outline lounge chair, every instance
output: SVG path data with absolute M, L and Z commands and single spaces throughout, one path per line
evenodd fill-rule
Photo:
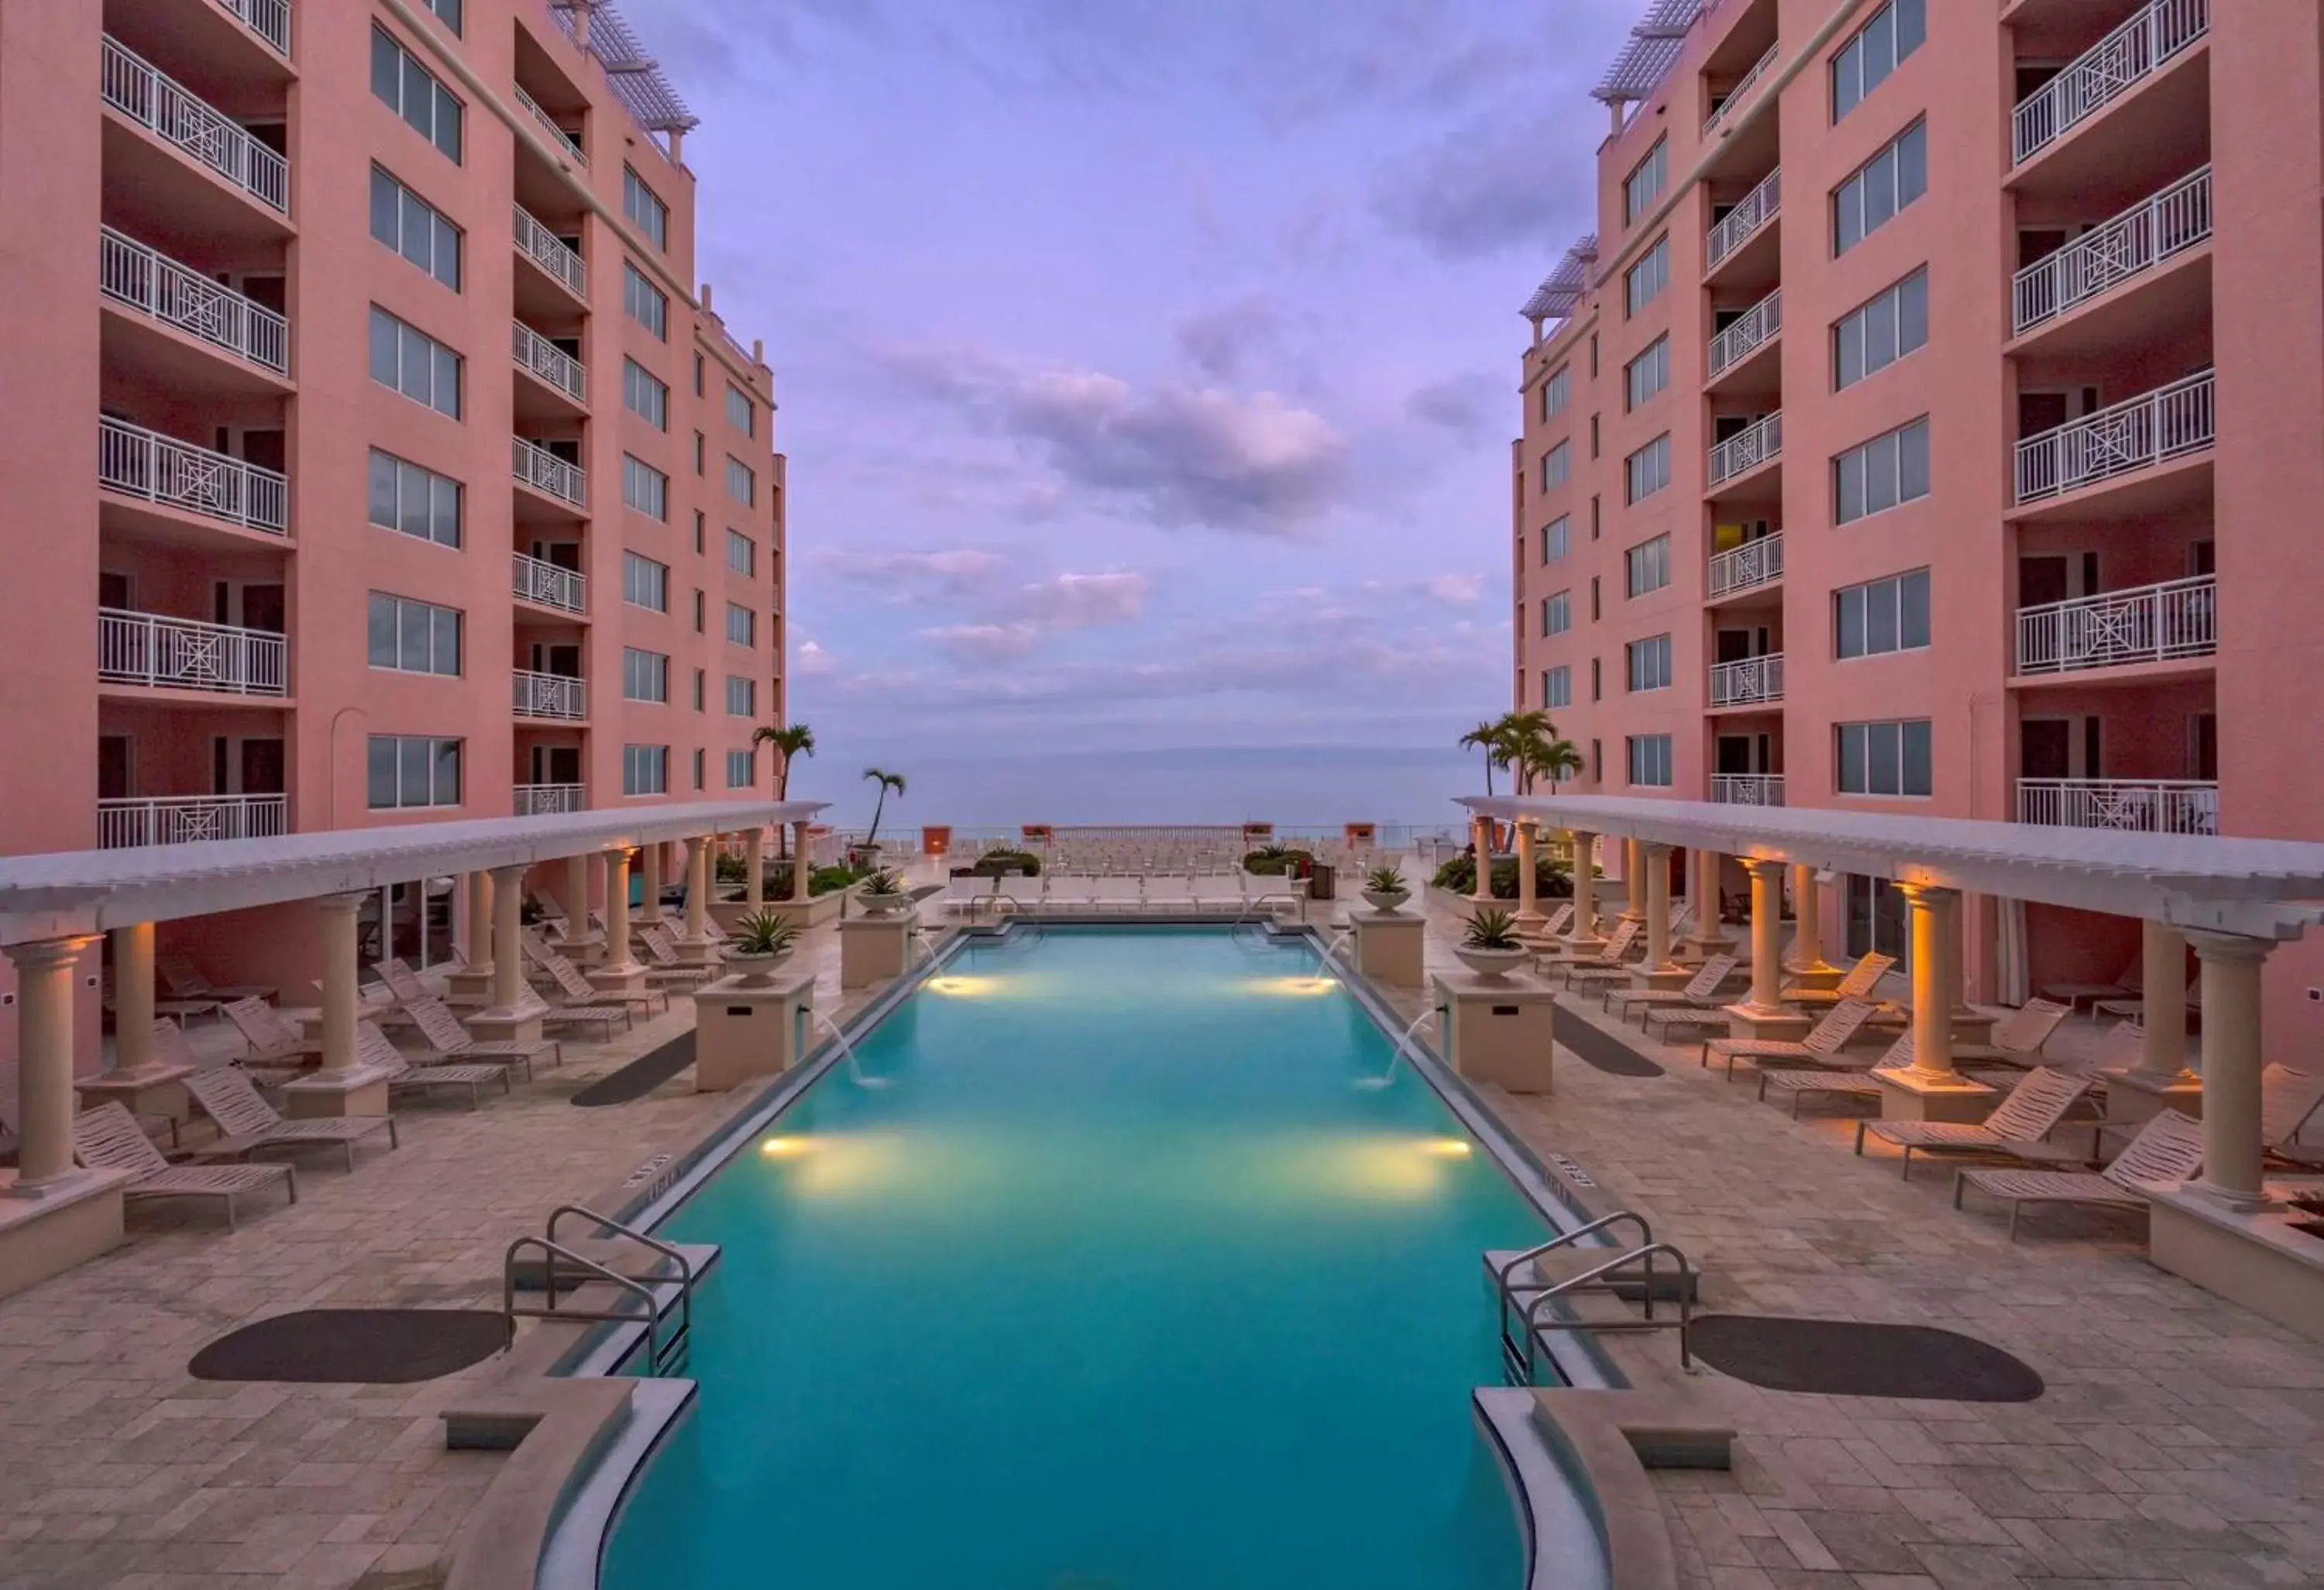
M 1635 920 L 1621 922 L 1601 946 L 1594 948 L 1568 946 L 1536 956 L 1535 969 L 1551 976 L 1578 970 L 1594 971 L 1622 968 L 1643 928 L 1640 922 Z
M 2324 1144 L 2302 1145 L 2296 1142 L 2300 1132 L 2324 1105 L 2324 1074 L 2309 1073 L 2273 1061 L 2263 1069 L 2262 1139 L 2267 1159 L 2283 1168 L 2312 1170 L 2324 1169 Z
M 600 1026 L 604 1040 L 610 1040 L 616 1021 L 626 1029 L 632 1024 L 630 1009 L 626 1003 L 608 1002 L 584 1005 L 551 1004 L 542 1018 L 545 1030 L 589 1025 Z M 410 1002 L 431 997 L 427 988 L 401 959 L 392 957 L 375 964 L 383 982 L 408 1016 Z
M 1840 1053 L 1873 1012 L 1873 1006 L 1864 1000 L 1849 1000 L 1833 1006 L 1801 1040 L 1715 1038 L 1703 1042 L 1700 1062 L 1706 1067 L 1713 1057 L 1726 1058 L 1728 1079 L 1731 1080 L 1737 1061 L 1748 1060 L 1759 1067 L 1781 1066 L 1811 1067 L 1838 1065 Z
M 1955 1062 L 1997 1062 L 2024 1070 L 2045 1063 L 2042 1049 L 2069 1013 L 2068 1007 L 2056 1002 L 2037 997 L 2030 1000 L 1993 1026 L 1988 1044 L 1955 1044 Z
M 1562 942 L 1561 937 L 1571 922 L 1574 913 L 1574 905 L 1571 901 L 1556 905 L 1538 926 L 1529 929 L 1520 928 L 1518 936 L 1529 948 L 1550 948 Z
M 1867 1071 L 1832 1070 L 1812 1068 L 1768 1068 L 1760 1069 L 1757 1096 L 1764 1103 L 1771 1093 L 1789 1099 L 1791 1118 L 1797 1120 L 1802 1104 L 1809 1097 L 1837 1098 L 1879 1105 L 1884 1095 L 1877 1073 L 1908 1068 L 1914 1062 L 1915 1048 L 1910 1029 L 1902 1033 Z
M 2144 1023 L 2144 1002 L 2142 996 L 2103 999 L 2094 1002 L 2093 1013 L 2110 1015 L 2121 1020 Z M 2188 1012 L 2200 1014 L 2201 1008 L 2201 980 L 2199 973 L 2190 979 L 2185 994 L 2185 1005 Z
M 2147 1205 L 2141 1183 L 2186 1182 L 2201 1169 L 2203 1145 L 2200 1123 L 2175 1111 L 2165 1110 L 2149 1121 L 2115 1160 L 2100 1172 L 1966 1168 L 1957 1173 L 1953 1205 L 1960 1209 L 1969 1188 L 2010 1203 L 2009 1236 L 2015 1243 L 2024 1206 L 2029 1203 L 2067 1203 L 2143 1211 Z
M 1913 1155 L 2002 1157 L 2024 1161 L 2089 1161 L 2045 1141 L 2089 1087 L 2091 1079 L 2046 1067 L 2039 1067 L 2023 1075 L 1983 1123 L 1950 1123 L 1920 1121 L 1862 1121 L 1857 1128 L 1855 1152 L 1861 1157 L 1868 1134 L 1903 1151 L 1902 1174 L 1908 1179 Z
M 483 1086 L 497 1082 L 505 1094 L 511 1092 L 510 1067 L 476 1063 L 414 1067 L 374 1023 L 364 1021 L 358 1023 L 358 1058 L 363 1064 L 385 1075 L 392 1097 L 399 1093 L 426 1092 L 439 1087 L 466 1087 L 473 1109 L 480 1109 Z
M 2082 983 L 2068 982 L 2044 985 L 2038 991 L 2042 997 L 2066 1004 L 2070 1010 L 2087 1001 L 2094 1005 L 2100 1000 L 2121 1000 L 2135 998 L 2143 993 L 2143 953 L 2132 957 L 2112 982 L 2105 983 Z
M 430 996 L 407 1003 L 421 1040 L 438 1062 L 490 1063 L 520 1068 L 529 1081 L 533 1061 L 546 1054 L 553 1063 L 561 1064 L 561 1042 L 547 1037 L 531 1043 L 515 1040 L 477 1040 L 441 1001 Z
M 1870 999 L 1874 987 L 1894 965 L 1895 957 L 1871 951 L 1859 957 L 1843 978 L 1832 988 L 1817 990 L 1786 985 L 1778 995 L 1784 1003 L 1807 1006 L 1829 1007 L 1849 999 Z
M 681 984 L 698 985 L 721 975 L 716 968 L 684 965 L 667 928 L 658 924 L 636 931 L 632 937 L 646 957 L 648 982 L 658 985 Z
M 524 952 L 536 968 L 545 972 L 569 1003 L 576 1004 L 620 1005 L 632 1012 L 641 1009 L 649 1012 L 669 1009 L 668 991 L 650 988 L 635 994 L 614 994 L 595 988 L 581 970 L 558 951 L 529 937 L 524 942 Z
M 133 1179 L 122 1190 L 129 1202 L 185 1197 L 212 1199 L 223 1204 L 230 1230 L 236 1225 L 236 1200 L 244 1194 L 281 1184 L 291 1204 L 297 1201 L 294 1167 L 281 1163 L 172 1167 L 144 1134 L 124 1106 L 110 1102 L 74 1117 L 75 1158 L 85 1168 L 128 1171 Z
M 308 1061 L 319 1059 L 323 1051 L 320 1040 L 307 1038 L 280 1015 L 263 997 L 249 995 L 229 1002 L 223 1011 L 249 1047 L 244 1063 L 254 1067 L 289 1069 L 302 1069 Z
M 190 957 L 180 952 L 158 957 L 154 966 L 161 984 L 173 998 L 188 1000 L 213 1000 L 224 1004 L 250 996 L 270 1001 L 278 990 L 269 985 L 214 985 L 200 974 Z
M 1642 1012 L 1657 1006 L 1679 1006 L 1707 1010 L 1721 999 L 1720 991 L 1733 975 L 1739 963 L 1734 956 L 1722 954 L 1709 957 L 1697 970 L 1693 978 L 1681 990 L 1609 987 L 1603 1002 L 1604 1007 L 1627 1020 L 1633 1012 Z
M 264 1149 L 295 1149 L 335 1145 L 342 1148 L 348 1170 L 354 1169 L 355 1142 L 384 1131 L 392 1149 L 400 1146 L 393 1116 L 353 1116 L 293 1120 L 283 1117 L 262 1098 L 249 1077 L 235 1067 L 222 1067 L 186 1077 L 184 1086 L 197 1105 L 217 1123 L 222 1137 L 193 1151 L 196 1160 L 240 1159 Z

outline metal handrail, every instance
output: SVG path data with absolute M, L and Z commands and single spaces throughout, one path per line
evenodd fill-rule
M 503 1253 L 503 1312 L 512 1330 L 516 1317 L 555 1317 L 584 1321 L 621 1323 L 641 1321 L 646 1326 L 650 1364 L 659 1366 L 659 1308 L 650 1287 L 546 1238 L 527 1234 L 513 1240 Z M 558 1308 L 558 1260 L 565 1260 L 588 1276 L 616 1287 L 643 1302 L 643 1316 L 619 1309 L 579 1309 Z M 516 1299 L 516 1260 L 522 1251 L 538 1248 L 544 1256 L 544 1300 L 540 1306 L 519 1308 Z
M 1620 1209 L 1514 1255 L 1494 1271 L 1497 1288 L 1506 1293 L 1510 1290 L 1508 1277 L 1520 1266 L 1626 1219 L 1637 1225 L 1642 1244 L 1653 1242 L 1650 1225 L 1644 1216 L 1632 1210 Z
M 1557 1283 L 1538 1295 L 1526 1309 L 1521 1364 L 1529 1382 L 1535 1368 L 1532 1349 L 1536 1331 L 1583 1329 L 1607 1333 L 1677 1328 L 1682 1369 L 1692 1367 L 1688 1333 L 1691 1327 L 1692 1270 L 1683 1253 L 1671 1243 L 1656 1242 L 1642 1245 L 1587 1271 Z M 1540 1318 L 1541 1310 L 1554 1299 L 1635 1262 L 1643 1262 L 1646 1271 L 1642 1319 L 1600 1321 Z M 1679 1317 L 1674 1322 L 1654 1318 L 1654 1258 L 1658 1253 L 1667 1254 L 1677 1262 L 1681 1285 L 1678 1291 Z

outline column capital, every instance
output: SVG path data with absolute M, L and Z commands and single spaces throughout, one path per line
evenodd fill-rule
M 709 844 L 713 837 L 706 834 L 688 837 L 683 841 L 690 850 L 699 850 Z
M 1674 846 L 1665 842 L 1641 839 L 1637 842 L 1644 852 L 1650 853 L 1657 856 L 1666 856 Z
M 318 910 L 327 912 L 343 912 L 352 915 L 360 911 L 364 904 L 376 899 L 379 893 L 376 889 L 318 897 L 313 902 Z
M 1772 874 L 1778 879 L 1792 864 L 1783 859 L 1738 855 L 1735 859 L 1755 879 Z
M 1905 897 L 1908 902 L 1917 904 L 1940 905 L 1949 899 L 1957 898 L 1960 892 L 1950 886 L 1917 882 L 1895 882 L 1891 885 Z
M 2279 947 L 2276 940 L 2200 929 L 2183 929 L 2184 937 L 2201 962 L 2260 964 Z
M 530 868 L 531 863 L 515 863 L 485 869 L 493 880 L 496 891 L 504 885 L 520 884 Z
M 38 970 L 67 965 L 75 960 L 90 946 L 99 942 L 102 936 L 93 934 L 32 941 L 5 947 L 4 953 L 10 961 L 21 968 Z

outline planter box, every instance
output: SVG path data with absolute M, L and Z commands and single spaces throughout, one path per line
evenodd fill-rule
M 837 920 L 844 912 L 849 891 L 836 891 L 817 896 L 804 903 L 786 900 L 764 901 L 764 909 L 783 920 L 803 928 L 808 928 Z

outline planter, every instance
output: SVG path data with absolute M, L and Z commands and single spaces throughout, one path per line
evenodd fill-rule
M 910 894 L 875 895 L 859 892 L 855 897 L 858 904 L 868 916 L 886 916 L 902 914 L 912 910 L 917 903 Z
M 1525 964 L 1532 953 L 1525 948 L 1489 949 L 1458 946 L 1453 950 L 1455 957 L 1480 979 L 1499 980 Z
M 1407 891 L 1382 892 L 1367 888 L 1361 892 L 1363 899 L 1376 910 L 1384 913 L 1395 913 L 1410 896 Z
M 774 980 L 773 974 L 790 958 L 793 952 L 788 949 L 778 953 L 752 953 L 729 948 L 724 952 L 724 959 L 743 986 L 754 987 L 770 986 Z

